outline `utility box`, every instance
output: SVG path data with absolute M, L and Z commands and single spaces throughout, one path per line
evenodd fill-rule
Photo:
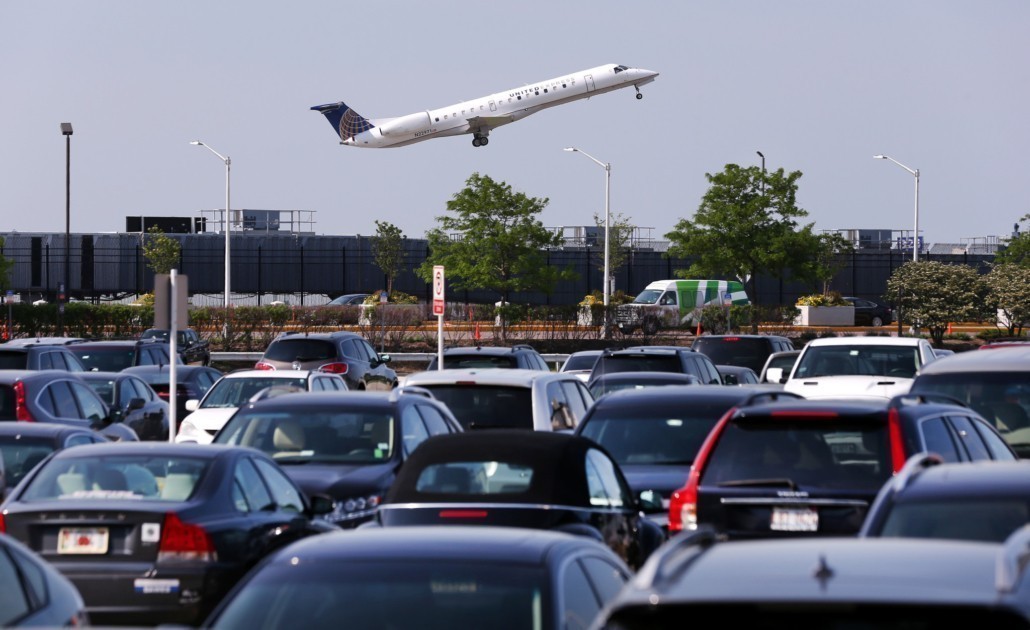
M 154 329 L 171 329 L 171 274 L 156 274 L 154 290 Z M 176 328 L 180 330 L 188 327 L 188 277 L 184 275 L 176 275 Z

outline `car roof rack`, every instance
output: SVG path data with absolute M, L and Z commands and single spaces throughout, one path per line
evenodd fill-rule
M 403 395 L 414 395 L 421 396 L 428 399 L 435 400 L 436 398 L 429 389 L 423 387 L 413 386 L 400 386 L 391 390 L 389 399 L 393 402 L 395 402 Z
M 702 525 L 696 531 L 683 533 L 670 538 L 665 544 L 666 548 L 658 558 L 652 572 L 649 576 L 638 574 L 638 579 L 649 580 L 646 586 L 657 586 L 668 582 L 680 575 L 696 560 L 705 552 L 717 543 L 725 541 L 726 537 L 718 533 L 715 529 L 708 525 Z
M 924 392 L 920 393 L 907 393 L 897 395 L 890 399 L 888 404 L 888 408 L 900 407 L 904 405 L 917 404 L 931 404 L 931 403 L 955 405 L 965 408 L 969 408 L 968 404 L 960 399 L 950 395 L 934 392 Z
M 922 452 L 910 456 L 901 469 L 890 482 L 894 492 L 900 492 L 910 485 L 916 476 L 923 471 L 931 467 L 945 463 L 942 457 L 936 453 L 928 452 Z
M 777 389 L 775 390 L 761 391 L 753 393 L 748 396 L 735 406 L 741 407 L 770 402 L 777 402 L 788 399 L 791 401 L 806 400 L 802 395 L 792 392 Z

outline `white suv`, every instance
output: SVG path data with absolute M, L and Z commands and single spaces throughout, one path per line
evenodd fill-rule
M 345 391 L 349 389 L 341 375 L 313 370 L 240 370 L 225 375 L 213 384 L 201 400 L 191 399 L 186 402 L 186 410 L 192 412 L 180 421 L 175 441 L 179 443 L 185 442 L 206 444 L 211 443 L 215 435 L 235 413 L 240 406 L 271 387 L 287 388 L 299 391 Z
M 574 374 L 522 369 L 472 369 L 429 370 L 408 375 L 404 386 L 415 386 L 429 390 L 433 396 L 445 404 L 466 430 L 501 428 L 521 428 L 542 431 L 572 431 L 595 399 L 583 382 Z
M 813 339 L 803 348 L 784 384 L 784 390 L 811 399 L 889 400 L 894 396 L 907 393 L 922 367 L 936 358 L 932 346 L 923 338 L 901 337 L 850 336 Z

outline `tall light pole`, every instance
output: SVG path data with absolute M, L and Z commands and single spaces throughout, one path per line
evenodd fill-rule
M 66 140 L 66 225 L 64 249 L 64 276 L 59 294 L 58 317 L 58 336 L 63 335 L 63 321 L 65 306 L 70 289 L 70 139 L 73 133 L 72 123 L 60 123 L 60 129 Z
M 610 176 L 611 168 L 610 163 L 604 163 L 585 152 L 575 147 L 565 147 L 564 151 L 580 153 L 605 169 L 605 204 L 604 255 L 603 272 L 604 276 L 603 297 L 603 302 L 605 309 L 605 322 L 604 331 L 606 337 L 608 330 L 608 310 L 610 299 L 611 286 L 610 279 L 610 241 L 609 237 L 610 221 Z
M 920 173 L 918 169 L 913 169 L 886 155 L 875 155 L 873 159 L 886 159 L 896 164 L 907 171 L 914 176 L 915 182 L 915 199 L 914 222 L 913 249 L 913 262 L 918 262 L 919 254 L 919 181 Z
M 225 191 L 225 243 L 224 247 L 225 253 L 224 270 L 225 268 L 224 287 L 224 307 L 226 310 L 226 321 L 228 321 L 228 310 L 230 307 L 231 279 L 230 272 L 230 243 L 231 225 L 230 202 L 230 174 L 231 158 L 222 155 L 209 146 L 200 141 L 191 141 L 190 144 L 199 146 L 203 146 L 209 150 L 221 160 L 222 160 L 225 166 L 226 182 Z
M 762 186 L 762 190 L 763 196 L 765 189 L 765 175 L 766 171 L 765 158 L 764 154 L 760 151 L 756 151 L 756 154 L 760 157 L 761 161 L 761 166 L 763 175 Z

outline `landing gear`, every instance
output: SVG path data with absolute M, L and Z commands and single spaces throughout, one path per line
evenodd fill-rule
M 640 100 L 641 99 L 643 98 L 643 94 L 640 91 L 639 86 L 634 85 L 634 87 L 636 91 L 636 99 Z
M 488 143 L 488 137 L 484 134 L 475 133 L 472 143 L 474 147 L 486 146 Z

